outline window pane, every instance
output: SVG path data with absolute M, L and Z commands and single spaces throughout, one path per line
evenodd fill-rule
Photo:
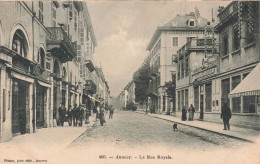
M 235 97 L 237 98 L 233 98 L 232 101 L 233 107 L 232 112 L 235 113 L 240 113 L 241 100 L 240 97 Z
M 244 96 L 243 99 L 244 102 L 243 113 L 255 113 L 255 96 Z

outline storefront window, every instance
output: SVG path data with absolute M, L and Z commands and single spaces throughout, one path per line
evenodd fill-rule
M 223 103 L 227 103 L 228 105 L 229 106 L 230 106 L 230 102 L 228 96 L 228 95 L 230 92 L 230 79 L 228 78 L 229 79 L 222 80 L 221 83 L 221 89 L 222 87 L 221 92 L 222 90 L 221 94 L 222 92 L 221 101 L 221 105 L 223 105 Z
M 233 98 L 232 101 L 232 112 L 235 113 L 240 113 L 241 100 L 240 97 L 235 97 L 237 98 Z M 240 83 L 241 79 L 240 75 L 238 76 L 232 77 L 232 90 L 235 89 L 236 86 Z
M 199 111 L 199 87 L 195 87 L 194 90 L 194 99 L 195 111 Z
M 241 101 L 239 100 L 241 100 L 240 97 L 235 97 L 237 98 L 232 98 L 232 105 L 233 103 L 232 109 L 232 113 L 240 113 L 240 111 Z
M 255 96 L 244 96 L 243 98 L 244 104 L 243 113 L 254 113 L 256 112 L 255 101 Z
M 206 107 L 205 111 L 207 112 L 211 112 L 212 106 L 211 108 L 212 104 L 211 105 L 212 101 L 212 84 L 210 83 L 205 85 L 206 93 L 206 98 L 205 96 L 206 102 Z

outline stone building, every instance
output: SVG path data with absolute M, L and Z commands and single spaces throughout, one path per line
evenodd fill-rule
M 31 1 L 18 1 L 14 2 L 0 2 L 2 9 L 0 12 L 0 111 L 0 142 L 8 141 L 15 135 L 34 132 L 39 128 L 53 127 L 53 118 L 59 119 L 58 108 L 61 103 L 67 108 L 76 104 L 81 104 L 87 76 L 89 75 L 91 71 L 87 72 L 83 75 L 81 71 L 83 69 L 92 70 L 91 63 L 87 57 L 93 54 L 96 42 L 89 15 L 87 9 L 86 3 L 77 1 L 78 2 L 39 1 L 35 2 Z M 78 22 L 84 22 L 84 26 Z M 82 43 L 82 39 L 88 41 Z M 82 36 L 82 30 L 85 35 Z
M 221 106 L 225 101 L 230 107 L 233 114 L 231 123 L 234 125 L 252 128 L 259 130 L 259 125 L 260 121 L 259 116 L 260 105 L 259 89 L 255 86 L 259 86 L 260 82 L 257 80 L 260 72 L 256 73 L 259 69 L 256 67 L 259 63 L 260 59 L 259 42 L 259 23 L 260 17 L 259 2 L 247 1 L 249 2 L 240 2 L 234 1 L 218 13 L 219 24 L 215 28 L 218 32 L 219 36 L 220 66 L 219 74 L 216 78 L 219 92 L 216 96 L 216 101 L 218 100 Z M 212 114 L 207 117 L 205 116 L 205 120 L 217 120 Z M 245 82 L 250 80 L 254 85 Z M 243 85 L 243 91 L 238 85 Z
M 177 84 L 176 94 L 177 96 L 176 102 L 179 112 L 183 106 L 194 105 L 196 111 L 195 115 L 195 119 L 199 119 L 212 122 L 223 122 L 220 118 L 221 106 L 226 102 L 231 109 L 232 113 L 231 125 L 259 130 L 259 86 L 259 62 L 260 58 L 259 47 L 259 2 L 240 2 L 234 1 L 219 11 L 217 24 L 214 28 L 217 33 L 217 44 L 213 44 L 212 40 L 204 38 L 204 41 L 199 39 L 193 39 L 182 47 L 178 52 L 178 56 L 174 61 L 178 63 Z M 184 62 L 184 68 L 182 68 L 182 60 L 186 60 L 189 62 Z M 198 47 L 200 41 L 205 46 Z M 180 117 L 180 113 L 177 112 L 177 116 Z M 214 50 L 216 48 L 219 50 Z
M 150 56 L 150 71 L 149 75 L 150 79 L 148 94 L 149 98 L 148 99 L 149 107 L 152 108 L 153 112 L 165 112 L 171 108 L 170 102 L 168 102 L 168 97 L 165 91 L 165 82 L 171 81 L 173 75 L 177 68 L 175 62 L 173 65 L 172 61 L 177 55 L 177 50 L 192 38 L 196 38 L 204 35 L 204 28 L 206 25 L 211 23 L 206 19 L 200 16 L 200 14 L 197 8 L 195 8 L 195 12 L 191 12 L 190 14 L 178 15 L 164 25 L 157 28 L 154 34 L 147 47 Z

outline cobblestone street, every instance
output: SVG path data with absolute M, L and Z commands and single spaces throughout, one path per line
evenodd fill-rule
M 90 128 L 73 142 L 69 147 L 76 147 L 87 148 L 92 146 L 90 145 L 98 145 L 100 146 L 110 144 L 108 145 L 113 147 L 128 148 L 144 147 L 148 148 L 154 146 L 164 147 L 168 149 L 183 149 L 187 148 L 205 151 L 211 150 L 215 150 L 219 148 L 223 149 L 224 148 L 228 149 L 231 148 L 239 148 L 246 145 L 250 144 L 239 140 L 220 135 L 190 127 L 181 125 L 178 125 L 179 132 L 173 130 L 171 122 L 155 118 L 149 117 L 145 115 L 139 114 L 132 112 L 126 112 L 120 111 L 115 113 L 113 120 L 106 118 L 107 123 L 103 126 L 100 126 L 99 122 L 97 122 Z

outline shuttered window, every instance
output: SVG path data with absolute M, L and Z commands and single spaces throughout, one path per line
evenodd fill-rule
M 44 19 L 43 14 L 43 2 L 41 1 L 39 1 L 39 19 L 42 24 Z

